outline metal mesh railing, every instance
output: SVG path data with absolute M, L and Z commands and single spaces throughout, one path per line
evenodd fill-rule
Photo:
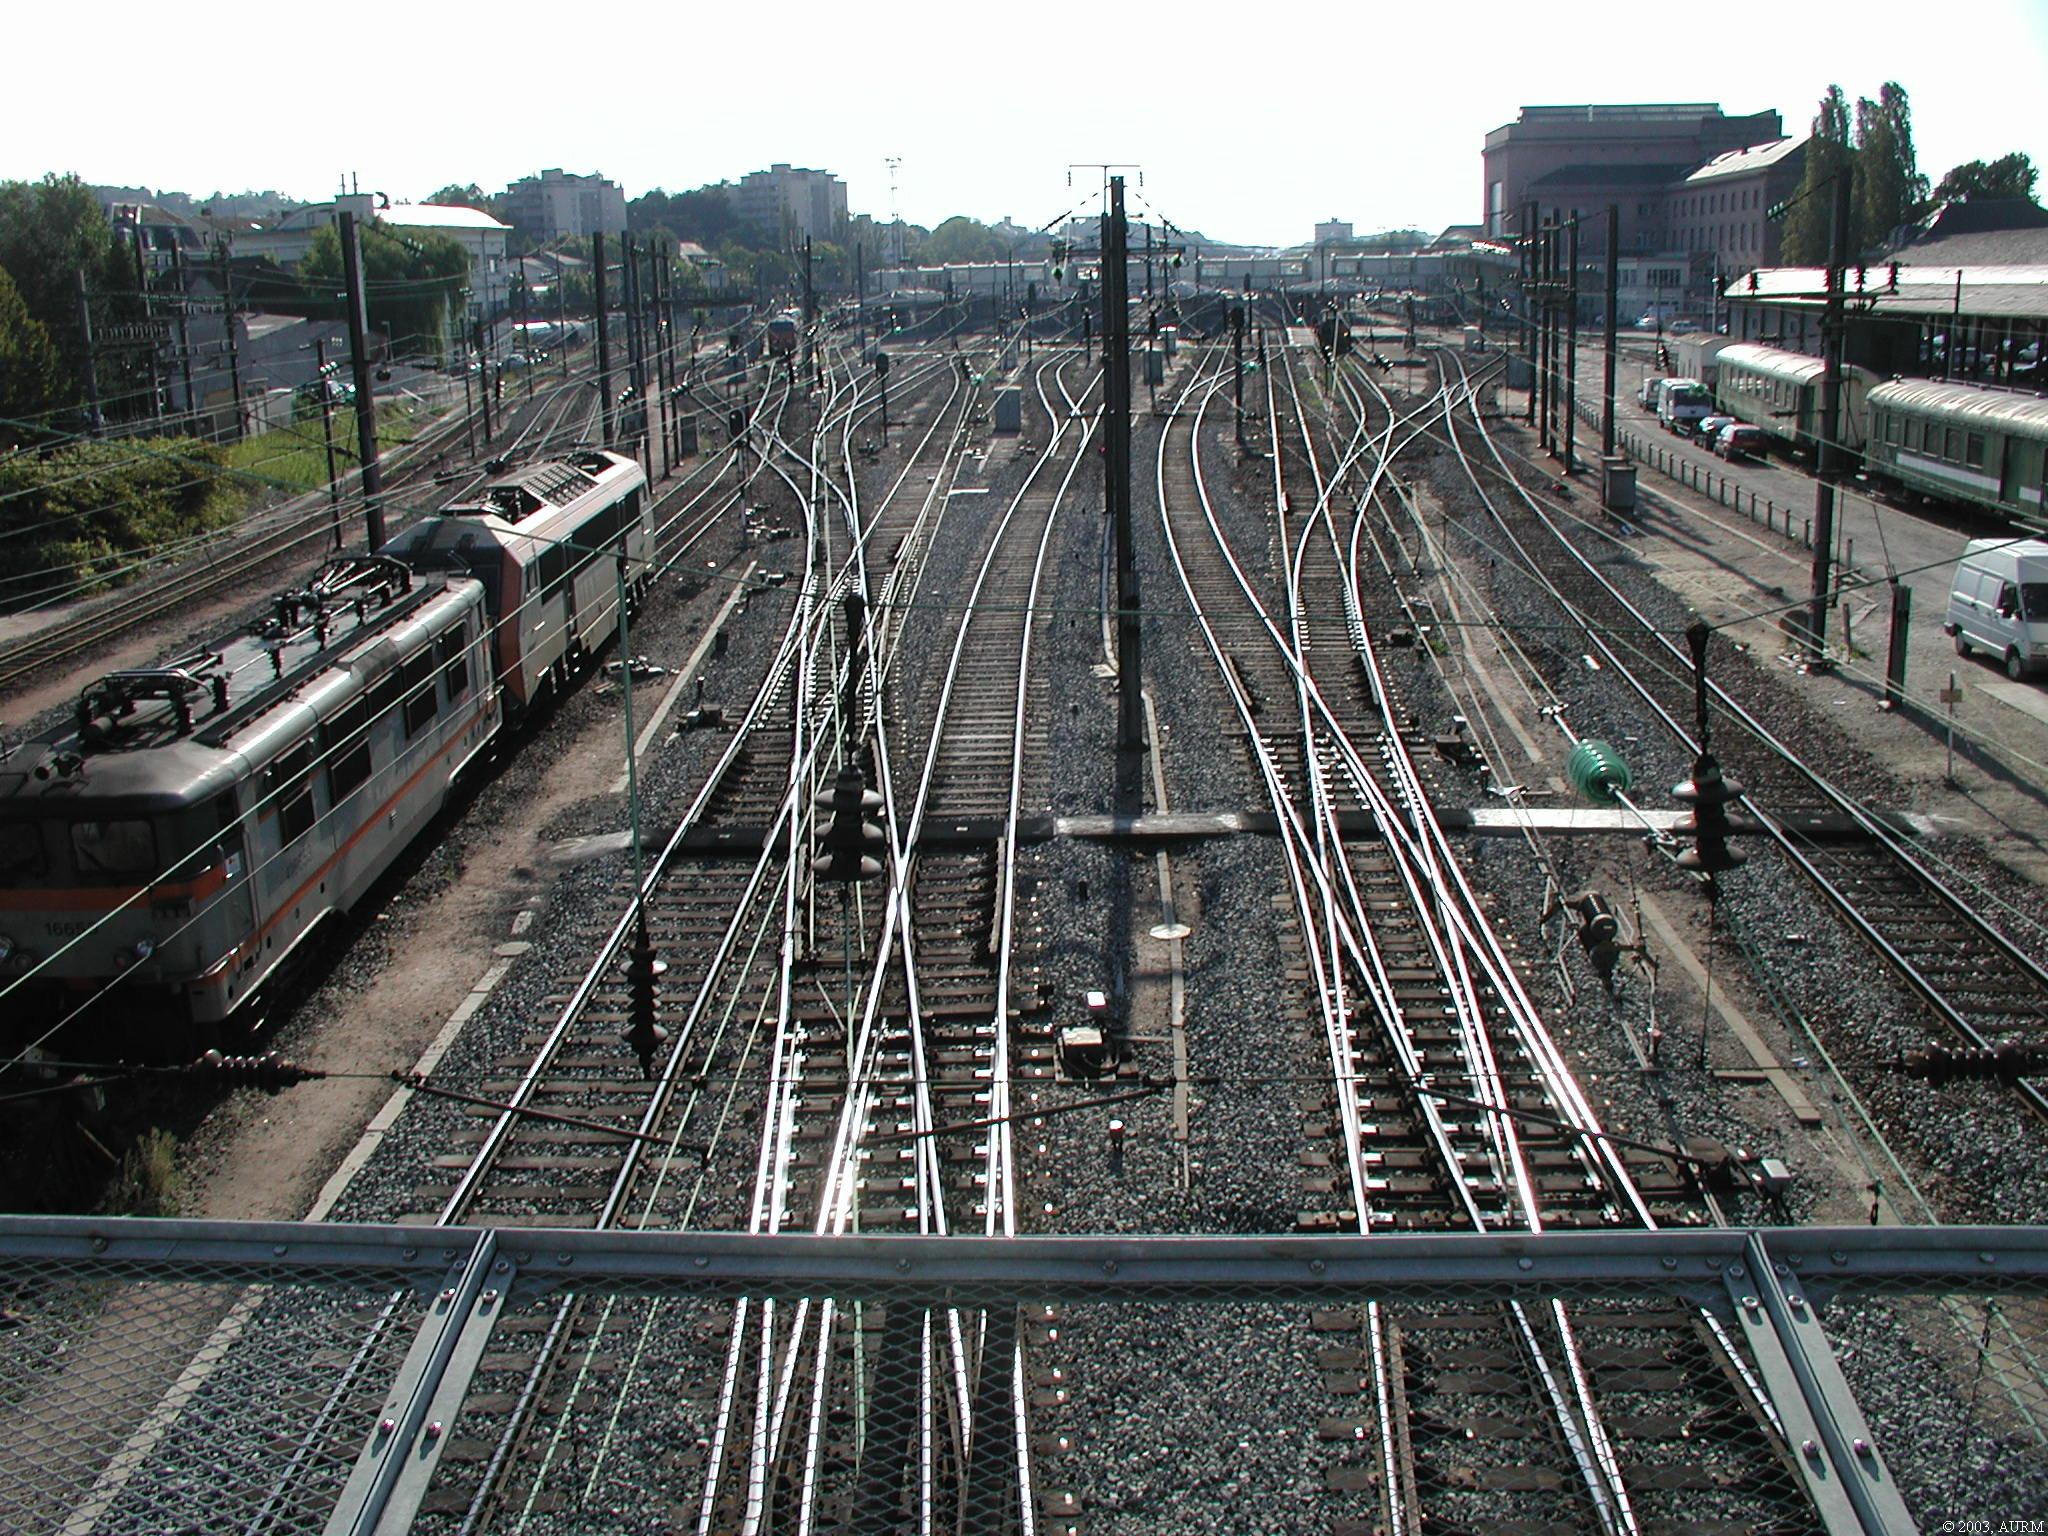
M 334 1508 L 399 1364 L 421 1329 L 426 1303 L 416 1277 L 368 1262 L 314 1270 L 279 1265 L 274 1242 L 184 1259 L 163 1252 L 142 1261 L 0 1252 L 0 1530 L 102 1533 L 238 1530 L 320 1531 Z
M 2048 1229 L 1803 1230 L 1448 1238 L 830 1239 L 133 1222 L 0 1220 L 0 1529 L 92 1533 L 204 1530 L 1089 1532 L 1747 1531 L 1874 1530 L 2048 1518 Z

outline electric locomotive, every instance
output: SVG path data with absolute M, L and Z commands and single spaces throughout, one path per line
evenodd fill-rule
M 83 690 L 65 727 L 0 750 L 0 1032 L 16 1049 L 66 1025 L 67 1042 L 108 1040 L 124 1055 L 189 1060 L 327 917 L 348 911 L 441 807 L 453 782 L 500 728 L 483 585 L 468 578 L 419 573 L 386 556 L 335 558 L 257 621 L 167 665 L 110 673 Z
M 387 552 L 417 569 L 464 572 L 481 581 L 493 627 L 495 676 L 515 717 L 561 686 L 617 631 L 621 556 L 625 563 L 624 587 L 634 600 L 644 590 L 654 535 L 644 472 L 632 458 L 590 449 L 514 470 L 487 483 L 475 496 L 448 506 L 404 531 L 387 545 Z
M 778 314 L 770 320 L 767 330 L 768 353 L 772 356 L 790 356 L 795 352 L 801 325 L 800 315 L 792 309 Z

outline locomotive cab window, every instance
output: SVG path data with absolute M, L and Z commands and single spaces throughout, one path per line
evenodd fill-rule
M 278 819 L 280 847 L 289 845 L 311 829 L 316 819 L 311 777 L 314 744 L 309 740 L 300 743 L 279 756 L 264 773 L 262 784 L 266 809 L 274 811 Z
M 142 819 L 122 819 L 118 820 L 73 822 L 70 829 L 73 855 L 78 874 L 85 880 L 140 879 L 154 876 L 158 870 L 154 829 L 149 821 Z
M 427 646 L 406 660 L 402 669 L 404 701 L 405 734 L 409 740 L 434 718 L 438 711 L 438 700 L 434 684 L 436 662 L 433 649 Z
M 461 698 L 469 689 L 468 633 L 464 629 L 442 636 L 438 643 L 442 674 L 448 699 L 452 703 Z
M 556 544 L 544 550 L 535 562 L 537 577 L 537 591 L 543 601 L 553 597 L 567 567 L 568 553 L 566 545 Z

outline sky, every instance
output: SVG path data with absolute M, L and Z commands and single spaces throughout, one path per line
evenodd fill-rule
M 1133 210 L 1221 240 L 1257 244 L 1305 243 L 1317 221 L 1336 217 L 1368 230 L 1479 221 L 1482 138 L 1528 103 L 1715 101 L 1732 115 L 1777 109 L 1788 132 L 1804 132 L 1830 82 L 1855 100 L 1895 78 L 1909 90 L 1920 170 L 1934 180 L 1955 163 L 2025 150 L 2048 179 L 2048 2 L 1964 0 L 1939 8 L 1876 0 L 1857 6 L 1568 3 L 1537 29 L 1530 6 L 1471 0 L 1454 8 L 1312 1 L 1284 6 L 964 3 L 913 7 L 779 0 L 767 4 L 464 5 L 364 0 L 346 8 L 225 0 L 197 14 L 105 0 L 83 12 L 37 5 L 10 8 L 8 49 L 15 59 L 78 62 L 12 72 L 0 180 L 72 171 L 89 182 L 206 193 L 272 189 L 313 201 L 331 196 L 344 172 L 401 202 L 469 181 L 491 192 L 545 167 L 605 174 L 634 196 L 656 186 L 681 191 L 781 161 L 831 170 L 847 183 L 851 210 L 933 226 L 955 213 L 1037 227 L 1099 208 L 1100 162 L 1127 163 Z M 343 18 L 359 19 L 361 46 L 338 48 Z M 131 42 L 109 53 L 81 33 Z

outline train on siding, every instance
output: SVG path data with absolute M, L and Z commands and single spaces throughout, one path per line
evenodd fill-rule
M 1752 343 L 1734 343 L 1720 348 L 1715 357 L 1715 397 L 1722 411 L 1802 450 L 1812 450 L 1820 439 L 1821 412 L 1819 383 L 1825 366 L 1820 358 Z M 1877 378 L 1866 369 L 1845 367 L 1841 399 L 1842 444 L 1859 453 L 1864 440 L 1865 397 Z
M 2048 398 L 1973 385 L 1904 378 L 1878 386 L 1868 396 L 1869 431 L 1864 464 L 1870 474 L 1925 494 L 1962 500 L 2041 525 L 2048 512 L 2048 488 L 2044 488 L 2044 471 L 2048 471 Z
M 65 1045 L 154 1060 L 186 1060 L 221 1036 L 224 1021 L 252 1019 L 265 988 L 323 921 L 349 911 L 439 812 L 458 778 L 520 710 L 543 698 L 617 629 L 620 552 L 644 561 L 652 536 L 642 474 L 629 459 L 583 452 L 502 476 L 476 497 L 414 527 L 381 554 L 339 557 L 273 600 L 261 615 L 194 653 L 155 667 L 109 673 L 83 690 L 64 724 L 35 740 L 0 746 L 0 1043 L 13 1051 L 63 1033 Z
M 801 327 L 801 318 L 796 310 L 786 310 L 776 315 L 769 321 L 767 329 L 767 351 L 772 356 L 792 356 L 796 349 Z
M 1904 378 L 1881 383 L 1870 372 L 1853 366 L 1844 370 L 1840 441 L 1850 453 L 1860 455 L 1866 475 L 1883 484 L 1965 503 L 2039 524 L 2048 513 L 2048 397 L 1977 384 Z M 1820 438 L 1819 383 L 1824 364 L 1817 357 L 1741 342 L 1718 350 L 1715 390 L 1720 409 L 1799 449 L 1813 450 Z

